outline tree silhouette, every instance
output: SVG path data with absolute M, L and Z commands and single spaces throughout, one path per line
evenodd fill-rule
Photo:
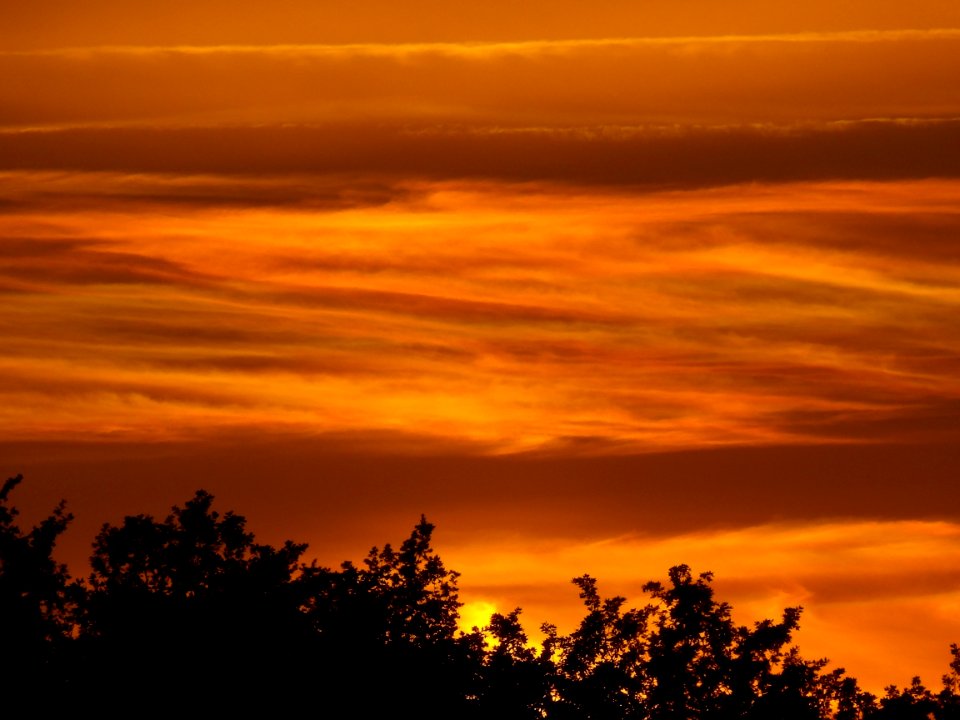
M 95 542 L 91 561 L 90 594 L 81 629 L 89 666 L 95 668 L 97 677 L 88 677 L 90 684 L 105 677 L 116 686 L 115 693 L 132 701 L 160 694 L 170 703 L 198 698 L 212 707 L 237 702 L 239 698 L 262 698 L 286 681 L 299 676 L 301 657 L 309 650 L 309 622 L 299 610 L 294 581 L 305 545 L 288 542 L 279 548 L 257 544 L 246 530 L 244 518 L 231 512 L 221 515 L 212 509 L 213 496 L 201 490 L 181 508 L 176 506 L 165 520 L 159 522 L 147 515 L 127 516 L 120 526 L 104 525 Z
M 548 716 L 561 718 L 683 720 L 694 718 L 793 719 L 832 717 L 836 709 L 845 718 L 860 717 L 868 697 L 840 670 L 823 675 L 826 660 L 806 661 L 788 644 L 799 625 L 801 608 L 786 608 L 781 621 L 763 620 L 750 628 L 734 624 L 728 604 L 715 601 L 710 572 L 695 577 L 685 564 L 669 569 L 669 585 L 651 581 L 643 587 L 654 601 L 639 609 L 626 609 L 624 597 L 601 599 L 595 579 L 586 575 L 573 580 L 588 611 L 578 628 L 568 636 L 558 636 L 554 627 L 546 626 L 548 648 L 557 655 L 556 693 Z
M 459 606 L 458 573 L 447 569 L 430 545 L 434 526 L 423 517 L 397 551 L 389 544 L 372 548 L 360 567 L 345 561 L 338 572 L 312 567 L 305 570 L 302 580 L 304 607 L 321 641 L 318 656 L 320 683 L 331 692 L 359 701 L 363 716 L 414 710 L 419 717 L 465 717 L 472 712 L 480 648 L 475 639 L 458 632 Z
M 25 533 L 16 525 L 17 509 L 9 504 L 9 495 L 22 481 L 22 475 L 7 480 L 0 489 L 0 624 L 0 680 L 8 698 L 12 696 L 25 698 L 55 692 L 61 663 L 69 641 L 74 614 L 82 597 L 81 589 L 72 583 L 66 567 L 53 559 L 52 554 L 58 537 L 64 532 L 72 518 L 62 501 L 46 518 Z
M 623 596 L 601 600 L 595 578 L 585 575 L 571 581 L 576 585 L 587 612 L 577 629 L 568 636 L 558 636 L 553 626 L 545 626 L 547 647 L 557 655 L 557 698 L 551 713 L 561 718 L 628 718 L 643 717 L 645 709 L 642 700 L 642 677 L 638 671 L 647 649 L 647 625 L 653 608 L 623 610 L 626 600 Z
M 493 642 L 493 648 L 485 653 L 477 697 L 476 712 L 478 717 L 502 718 L 506 720 L 524 720 L 543 717 L 547 712 L 551 698 L 551 688 L 555 672 L 549 651 L 545 649 L 538 653 L 532 648 L 519 620 L 521 609 L 517 608 L 507 614 L 494 613 L 484 630 Z
M 715 599 L 711 573 L 694 574 L 686 564 L 669 568 L 666 581 L 645 584 L 646 605 L 630 609 L 624 597 L 603 598 L 592 576 L 573 578 L 586 614 L 567 636 L 545 623 L 540 648 L 532 646 L 521 622 L 521 609 L 494 614 L 483 630 L 459 631 L 459 573 L 447 568 L 432 546 L 433 527 L 423 516 L 400 546 L 373 547 L 361 563 L 345 562 L 336 570 L 301 561 L 307 546 L 289 541 L 278 547 L 256 543 L 242 516 L 213 510 L 214 497 L 201 490 L 161 521 L 147 515 L 127 516 L 119 525 L 104 525 L 94 541 L 90 576 L 84 584 L 72 582 L 66 568 L 52 559 L 55 542 L 72 520 L 62 504 L 29 531 L 19 529 L 9 495 L 23 479 L 17 475 L 0 487 L 0 683 L 7 708 L 72 710 L 76 706 L 98 707 L 102 714 L 246 713 L 259 709 L 283 715 L 301 711 L 306 698 L 312 712 L 340 717 L 486 720 L 960 720 L 960 647 L 952 644 L 950 670 L 937 693 L 915 678 L 906 689 L 889 686 L 881 699 L 865 692 L 841 669 L 828 670 L 826 659 L 806 660 L 791 643 L 802 608 L 785 608 L 780 620 L 762 620 L 749 627 L 735 624 L 728 604 Z

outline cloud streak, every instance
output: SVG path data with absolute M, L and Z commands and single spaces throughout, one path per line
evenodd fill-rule
M 427 55 L 484 58 L 500 55 L 525 55 L 554 54 L 606 48 L 632 48 L 648 46 L 678 46 L 687 50 L 692 46 L 797 43 L 886 43 L 904 41 L 955 40 L 960 38 L 960 28 L 932 28 L 928 29 L 860 30 L 763 34 L 685 36 L 621 37 L 547 40 L 448 42 L 426 42 L 307 44 L 207 45 L 160 46 L 131 45 L 71 47 L 47 49 L 0 51 L 0 57 L 59 57 L 73 59 L 90 59 L 99 55 L 142 56 L 197 55 L 254 55 L 294 57 L 333 57 L 378 56 L 408 58 L 414 55 Z
M 29 6 L 10 8 L 1 35 L 4 47 L 26 49 L 132 43 L 139 45 L 195 45 L 306 43 L 423 43 L 475 41 L 497 42 L 539 39 L 601 38 L 644 35 L 652 36 L 758 34 L 861 31 L 865 28 L 888 31 L 906 28 L 947 28 L 960 26 L 960 15 L 954 6 L 933 0 L 923 0 L 906 5 L 889 0 L 852 0 L 842 6 L 819 0 L 788 10 L 753 0 L 730 0 L 722 10 L 700 0 L 679 5 L 659 0 L 641 4 L 626 4 L 612 0 L 597 0 L 586 15 L 579 4 L 566 0 L 530 0 L 522 12 L 506 0 L 471 0 L 460 3 L 456 14 L 438 0 L 413 0 L 402 8 L 383 0 L 359 0 L 348 7 L 333 8 L 304 0 L 279 0 L 269 7 L 243 6 L 221 0 L 199 0 L 191 3 L 175 2 L 162 6 L 134 6 L 115 0 L 90 0 L 81 10 L 64 0 L 37 0 Z
M 388 202 L 401 181 L 471 179 L 514 183 L 544 181 L 651 188 L 693 188 L 738 183 L 854 179 L 890 180 L 911 178 L 958 177 L 960 165 L 960 120 L 886 121 L 788 126 L 693 128 L 596 128 L 538 129 L 430 127 L 414 129 L 385 125 L 162 129 L 122 128 L 0 133 L 0 166 L 9 171 L 90 171 L 152 176 L 145 188 L 135 176 L 112 184 L 118 200 L 170 200 L 185 204 L 280 205 L 307 203 L 329 207 Z M 49 188 L 52 211 L 62 201 L 83 202 L 83 191 L 49 175 L 38 179 L 37 191 Z M 287 183 L 274 186 L 255 177 L 286 176 Z M 244 181 L 228 180 L 229 176 L 245 176 Z M 16 203 L 17 192 L 5 204 Z
M 36 127 L 75 124 L 217 125 L 346 122 L 452 123 L 548 126 L 653 123 L 700 124 L 911 117 L 960 116 L 960 91 L 948 80 L 960 72 L 960 30 L 947 29 L 666 38 L 630 38 L 490 43 L 364 44 L 304 46 L 237 46 L 111 47 L 0 53 L 0 127 Z

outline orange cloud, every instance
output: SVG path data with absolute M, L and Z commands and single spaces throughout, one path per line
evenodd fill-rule
M 638 4 L 607 0 L 596 0 L 585 13 L 582 5 L 571 0 L 531 0 L 520 9 L 508 0 L 465 1 L 458 4 L 456 13 L 439 0 L 411 0 L 402 7 L 384 0 L 358 0 L 347 7 L 331 7 L 306 0 L 278 0 L 268 6 L 261 3 L 242 5 L 221 0 L 173 1 L 162 5 L 114 0 L 90 0 L 81 9 L 66 0 L 40 0 L 9 9 L 0 37 L 5 48 L 42 48 L 97 44 L 220 44 L 487 41 L 618 37 L 625 34 L 660 36 L 819 31 L 854 31 L 868 29 L 939 28 L 960 27 L 960 13 L 951 3 L 923 0 L 906 4 L 892 0 L 853 0 L 840 6 L 826 0 L 814 0 L 789 9 L 755 0 L 730 0 L 721 8 L 705 0 L 678 3 L 658 0 Z
M 957 176 L 960 171 L 960 123 L 956 120 L 899 120 L 722 127 L 616 126 L 550 128 L 414 126 L 362 123 L 350 125 L 165 128 L 96 128 L 0 132 L 0 157 L 5 170 L 71 172 L 105 171 L 124 174 L 110 184 L 117 199 L 146 202 L 163 197 L 183 204 L 290 205 L 309 203 L 318 207 L 388 201 L 399 184 L 420 180 L 481 180 L 489 182 L 563 182 L 575 185 L 627 186 L 636 190 L 693 188 L 742 183 L 830 180 L 885 180 Z M 147 189 L 135 178 L 156 173 Z M 272 185 L 261 178 L 283 176 L 287 181 Z
M 944 29 L 770 35 L 468 43 L 235 46 L 112 47 L 0 53 L 1 126 L 36 127 L 78 124 L 215 125 L 314 123 L 379 121 L 537 126 L 656 124 L 723 124 L 868 119 L 898 117 L 955 117 L 960 115 L 960 91 L 948 80 L 960 72 L 960 30 Z
M 749 443 L 769 444 L 931 438 L 951 436 L 958 405 L 956 311 L 960 270 L 941 241 L 897 246 L 890 229 L 955 226 L 954 182 L 815 184 L 639 195 L 528 186 L 517 192 L 485 185 L 407 184 L 386 204 L 347 206 L 256 207 L 167 205 L 178 186 L 163 179 L 147 205 L 136 191 L 128 209 L 113 175 L 92 175 L 50 185 L 69 198 L 59 214 L 48 213 L 49 194 L 23 194 L 24 178 L 46 178 L 8 175 L 12 209 L 0 217 L 6 236 L 20 238 L 6 247 L 2 278 L 9 291 L 1 319 L 14 350 L 2 362 L 10 379 L 2 422 L 11 436 L 81 437 L 100 428 L 141 438 L 200 425 L 297 427 L 311 432 L 420 430 L 515 452 L 587 441 L 626 451 Z M 85 187 L 86 211 L 68 197 Z M 103 210 L 95 193 L 103 182 Z M 784 218 L 771 232 L 770 216 Z

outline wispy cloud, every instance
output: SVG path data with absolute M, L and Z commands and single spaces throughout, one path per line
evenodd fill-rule
M 739 187 L 639 195 L 568 187 L 406 183 L 384 204 L 369 205 L 361 191 L 354 206 L 269 206 L 172 204 L 164 198 L 179 186 L 161 177 L 154 199 L 145 204 L 138 190 L 127 208 L 114 192 L 120 181 L 108 175 L 81 176 L 50 188 L 67 196 L 83 185 L 87 205 L 70 202 L 51 215 L 49 193 L 24 194 L 15 174 L 16 203 L 0 219 L 10 238 L 1 275 L 9 290 L 1 321 L 13 350 L 4 363 L 19 380 L 2 412 L 9 432 L 76 436 L 105 425 L 144 438 L 175 416 L 180 423 L 298 427 L 315 431 L 387 431 L 415 427 L 506 451 L 552 448 L 557 452 L 627 452 L 712 445 L 911 440 L 949 437 L 960 397 L 956 374 L 960 343 L 953 320 L 960 302 L 960 269 L 938 238 L 888 250 L 909 227 L 955 228 L 954 181 Z M 42 375 L 77 381 L 77 394 L 45 389 Z M 784 220 L 773 230 L 769 218 L 778 212 Z M 156 387 L 187 388 L 164 396 Z M 44 408 L 25 417 L 17 407 Z M 210 401 L 199 397 L 218 385 Z
M 684 36 L 624 37 L 507 41 L 356 43 L 315 44 L 183 45 L 172 46 L 117 45 L 11 50 L 0 50 L 0 57 L 62 57 L 76 59 L 90 59 L 100 55 L 156 56 L 179 54 L 190 55 L 269 55 L 304 57 L 340 57 L 367 56 L 407 58 L 420 54 L 474 58 L 485 58 L 500 55 L 531 55 L 552 54 L 597 49 L 631 48 L 653 46 L 679 47 L 722 45 L 797 43 L 878 43 L 917 40 L 960 39 L 960 28 L 932 28 L 927 29 L 865 30 Z

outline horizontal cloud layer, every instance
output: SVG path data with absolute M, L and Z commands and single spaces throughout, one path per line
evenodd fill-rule
M 954 4 L 937 0 L 919 0 L 906 4 L 898 0 L 848 0 L 841 4 L 827 0 L 813 0 L 788 8 L 756 0 L 729 0 L 721 7 L 710 0 L 651 0 L 641 3 L 625 3 L 618 0 L 595 0 L 587 11 L 575 0 L 528 0 L 521 8 L 509 0 L 461 0 L 455 10 L 440 0 L 409 0 L 402 5 L 386 0 L 356 0 L 347 6 L 304 0 L 275 0 L 270 3 L 238 3 L 227 0 L 171 0 L 161 4 L 132 0 L 89 0 L 81 6 L 67 0 L 36 0 L 7 8 L 0 32 L 0 46 L 21 49 L 132 43 L 140 45 L 173 44 L 237 44 L 477 41 L 590 38 L 630 35 L 663 36 L 883 29 L 960 27 L 960 12 Z
M 0 180 L 6 202 L 0 284 L 6 295 L 0 322 L 8 339 L 0 420 L 8 437 L 73 437 L 125 432 L 140 438 L 180 437 L 198 427 L 268 426 L 322 432 L 420 430 L 506 451 L 615 452 L 735 444 L 944 440 L 957 434 L 960 266 L 948 237 L 958 230 L 955 181 L 803 184 L 640 194 L 543 185 L 505 186 L 415 183 L 350 190 L 349 179 L 330 197 L 330 181 L 319 184 L 315 203 L 305 180 L 300 203 L 289 206 L 245 202 L 267 183 L 258 177 L 248 189 L 238 180 L 11 173 Z M 222 204 L 215 198 L 233 192 L 239 202 Z M 209 207 L 193 201 L 212 196 Z
M 85 124 L 265 124 L 358 121 L 443 122 L 536 126 L 659 123 L 701 124 L 960 116 L 960 91 L 950 79 L 960 74 L 960 29 L 741 36 L 392 45 L 115 47 L 0 53 L 0 126 L 27 127 Z
M 192 204 L 311 204 L 322 207 L 385 202 L 400 190 L 396 181 L 470 179 L 517 182 L 541 181 L 675 188 L 769 181 L 957 177 L 960 173 L 960 120 L 918 121 L 903 120 L 723 128 L 593 127 L 551 129 L 423 127 L 411 128 L 377 125 L 164 129 L 89 129 L 0 133 L 0 168 L 11 170 L 111 171 L 129 174 L 162 173 L 173 177 L 113 179 L 109 190 L 127 201 L 159 199 Z M 78 195 L 67 179 L 45 178 L 36 190 L 49 189 L 58 204 Z M 196 175 L 299 176 L 279 185 L 263 180 L 195 177 Z M 28 186 L 15 193 L 8 192 L 2 203 L 9 207 Z M 107 188 L 98 188 L 97 195 L 106 200 Z

